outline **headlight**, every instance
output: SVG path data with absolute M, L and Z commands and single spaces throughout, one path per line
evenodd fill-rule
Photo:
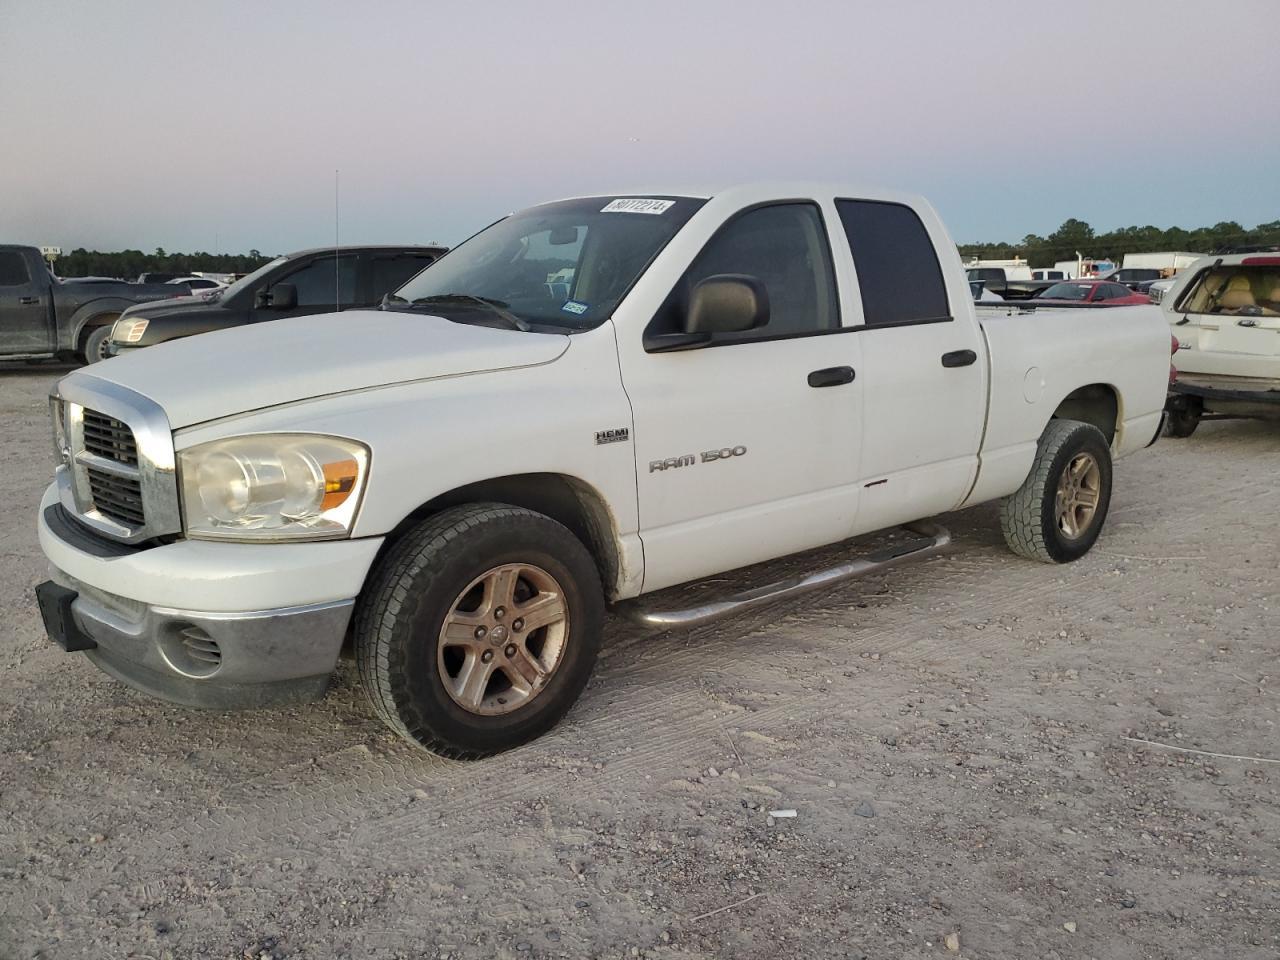
M 111 334 L 111 339 L 118 343 L 136 343 L 141 340 L 149 324 L 149 320 L 142 318 L 124 318 L 116 321 Z
M 368 470 L 369 450 L 362 444 L 342 438 L 308 434 L 262 434 L 212 441 L 179 452 L 184 527 L 188 536 L 200 539 L 264 540 L 313 540 L 342 538 L 350 534 Z

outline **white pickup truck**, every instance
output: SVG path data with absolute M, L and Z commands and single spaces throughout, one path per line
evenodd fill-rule
M 1147 447 L 1158 433 L 1170 367 L 1170 330 L 1156 307 L 1054 311 L 977 319 L 956 249 L 932 208 L 915 196 L 830 185 L 782 184 L 731 188 L 715 195 L 595 196 L 543 204 L 499 220 L 422 272 L 376 310 L 288 320 L 176 341 L 72 373 L 57 384 L 51 402 L 60 465 L 38 511 L 39 537 L 53 576 L 36 591 L 49 635 L 134 687 L 180 703 L 226 709 L 320 697 L 347 642 L 376 711 L 403 737 L 444 755 L 473 758 L 517 745 L 551 728 L 578 697 L 595 661 L 607 604 L 663 628 L 694 623 L 937 550 L 947 531 L 928 525 L 874 555 L 685 610 L 647 596 L 663 588 L 998 498 L 1005 535 L 1014 552 L 1049 563 L 1076 560 L 1096 542 L 1109 507 L 1113 459 Z

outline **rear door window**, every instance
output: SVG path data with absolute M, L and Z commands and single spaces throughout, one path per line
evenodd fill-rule
M 857 271 L 866 325 L 874 326 L 951 320 L 942 270 L 932 241 L 924 225 L 914 210 L 902 204 L 862 200 L 837 200 L 836 205 Z
M 372 259 L 371 270 L 371 295 L 374 302 L 379 301 L 386 293 L 393 293 L 421 270 L 433 262 L 435 258 L 429 255 L 396 255 L 394 256 L 376 256 Z

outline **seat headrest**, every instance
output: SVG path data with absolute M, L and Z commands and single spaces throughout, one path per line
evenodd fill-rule
M 1219 306 L 1228 309 L 1235 309 L 1257 305 L 1246 277 L 1237 277 L 1232 280 L 1227 289 L 1219 299 Z M 1242 285 L 1236 281 L 1243 281 Z

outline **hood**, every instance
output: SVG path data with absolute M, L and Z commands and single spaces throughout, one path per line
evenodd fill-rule
M 127 312 L 130 318 L 154 318 L 160 315 L 166 316 L 179 314 L 198 313 L 202 314 L 224 309 L 220 296 L 209 299 L 207 295 L 212 291 L 202 291 L 195 295 L 179 294 L 156 300 L 152 300 L 130 307 Z
M 460 324 L 435 316 L 414 313 L 352 310 L 345 313 L 283 319 L 176 340 L 96 364 L 69 377 L 90 377 L 114 383 L 150 397 L 163 408 L 173 429 L 249 411 L 349 391 L 413 381 L 552 363 L 569 348 L 570 337 Z

